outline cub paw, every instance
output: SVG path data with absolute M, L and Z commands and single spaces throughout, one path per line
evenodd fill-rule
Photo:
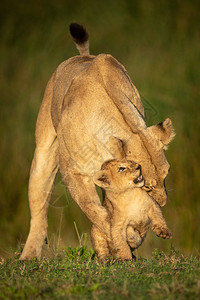
M 131 251 L 130 253 L 125 253 L 118 251 L 117 252 L 117 260 L 122 261 L 126 261 L 134 259 L 133 258 Z
M 155 232 L 158 237 L 162 237 L 163 239 L 167 239 L 172 238 L 172 232 L 166 227 L 161 227 L 157 225 L 154 225 L 153 228 L 152 228 L 154 232 Z

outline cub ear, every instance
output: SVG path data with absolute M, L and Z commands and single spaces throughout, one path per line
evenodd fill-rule
M 103 171 L 101 170 L 99 171 L 93 176 L 93 180 L 96 185 L 104 189 L 108 188 L 110 186 L 110 182 L 107 172 L 103 170 Z
M 109 148 L 110 152 L 114 158 L 114 159 L 118 159 L 120 160 L 124 158 L 125 158 L 125 153 L 123 147 L 123 142 L 119 139 L 113 136 L 112 135 L 109 139 Z
M 168 118 L 162 122 L 156 125 L 149 127 L 149 129 L 153 134 L 153 135 L 157 137 L 157 138 L 161 144 L 161 148 L 162 148 L 165 150 L 167 150 L 167 145 L 172 141 L 175 136 L 176 135 L 172 125 L 172 121 Z

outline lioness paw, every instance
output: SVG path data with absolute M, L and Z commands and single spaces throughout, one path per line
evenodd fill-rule
M 155 232 L 158 237 L 162 237 L 163 239 L 167 239 L 172 238 L 172 232 L 166 227 L 161 227 L 157 225 L 154 225 L 153 228 L 152 228 L 154 232 Z

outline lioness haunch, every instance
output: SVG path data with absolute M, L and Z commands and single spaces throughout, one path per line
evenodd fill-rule
M 94 179 L 95 184 L 99 186 L 105 190 L 105 200 L 103 204 L 107 210 L 111 221 L 111 235 L 112 239 L 110 243 L 104 234 L 94 225 L 92 227 L 92 243 L 98 257 L 101 259 L 114 255 L 120 260 L 127 260 L 132 259 L 132 254 L 131 249 L 133 250 L 139 247 L 144 240 L 151 223 L 152 223 L 152 229 L 158 237 L 169 238 L 173 235 L 168 228 L 159 205 L 143 190 L 141 188 L 144 184 L 144 180 L 141 173 L 141 169 L 140 165 L 132 161 L 125 159 L 120 160 L 116 159 L 107 161 L 103 164 L 100 171 L 95 174 Z

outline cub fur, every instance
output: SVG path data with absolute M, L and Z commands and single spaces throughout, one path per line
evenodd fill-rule
M 94 183 L 105 190 L 105 200 L 103 204 L 107 210 L 110 218 L 111 226 L 111 236 L 112 240 L 109 242 L 105 235 L 93 224 L 91 234 L 93 247 L 100 259 L 103 259 L 112 255 L 116 256 L 120 260 L 127 260 L 132 259 L 132 251 L 139 247 L 144 240 L 151 223 L 152 225 L 152 229 L 156 234 L 156 235 L 165 239 L 171 237 L 172 233 L 168 228 L 160 207 L 148 194 L 148 193 L 141 189 L 144 184 L 144 180 L 141 173 L 141 166 L 135 162 L 125 159 L 120 160 L 118 159 L 109 160 L 103 164 L 100 171 L 95 174 L 94 178 Z

